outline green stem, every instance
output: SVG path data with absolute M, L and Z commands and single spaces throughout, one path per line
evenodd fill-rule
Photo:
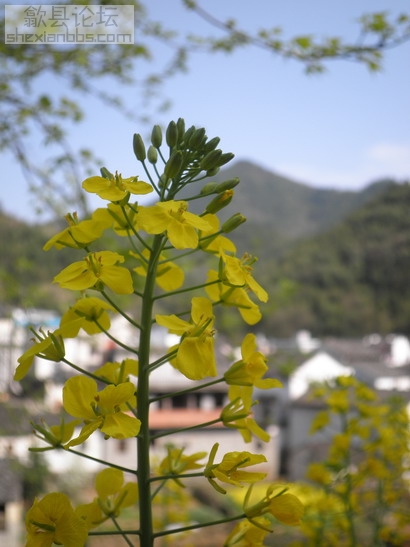
M 131 535 L 140 535 L 140 531 L 138 530 L 127 530 L 115 531 L 111 530 L 101 531 L 94 531 L 92 530 L 88 532 L 89 537 L 90 536 L 99 536 L 124 535 L 122 534 Z
M 65 358 L 64 357 L 61 361 L 69 366 L 73 369 L 80 373 L 93 379 L 107 384 L 111 383 L 84 369 L 76 365 Z
M 231 522 L 245 518 L 246 518 L 246 514 L 244 513 L 239 515 L 222 519 L 215 521 L 200 523 L 175 529 L 162 531 L 154 534 L 155 538 L 167 535 L 179 533 L 187 531 L 194 530 L 206 527 L 213 526 L 226 523 Z
M 184 428 L 175 429 L 171 429 L 151 436 L 153 440 L 157 439 L 161 437 L 172 435 L 176 433 L 184 432 L 207 427 L 216 424 L 222 421 L 220 417 L 219 418 L 206 422 L 192 426 Z
M 152 403 L 155 402 L 172 397 L 187 394 L 193 392 L 197 392 L 197 391 L 217 384 L 225 381 L 224 378 L 219 378 L 219 379 L 212 381 L 190 388 L 183 390 L 172 392 L 159 396 L 151 398 L 150 402 Z
M 204 472 L 202 471 L 200 472 L 189 473 L 181 474 L 174 474 L 155 476 L 151 477 L 150 480 L 151 482 L 160 481 L 164 481 L 176 479 L 195 478 L 204 476 Z
M 107 302 L 123 317 L 132 325 L 138 329 L 141 329 L 140 325 L 136 322 L 118 306 L 107 294 L 103 289 L 101 292 Z
M 142 245 L 144 247 L 150 251 L 152 251 L 150 247 L 134 227 L 127 214 L 125 207 L 121 207 L 125 218 L 132 232 L 136 238 Z M 134 208 L 130 203 L 129 206 L 134 213 L 138 215 L 138 210 Z
M 153 501 L 156 496 L 165 485 L 167 481 L 166 479 L 162 481 L 152 493 L 152 498 L 151 498 Z
M 136 471 L 107 461 L 103 460 L 97 458 L 78 451 L 72 449 L 72 448 L 68 448 L 64 451 L 69 452 L 81 457 L 97 462 L 109 467 L 117 469 L 122 471 L 128 473 L 135 475 Z
M 172 296 L 185 293 L 203 288 L 212 285 L 219 283 L 221 283 L 220 282 L 219 278 L 218 280 L 200 284 L 200 285 L 190 287 L 183 289 L 177 290 L 156 296 L 155 299 L 156 300 L 170 296 Z
M 351 473 L 350 469 L 351 461 L 350 447 L 346 454 L 344 464 L 346 471 L 346 478 L 345 478 L 347 489 L 344 495 L 344 501 L 346 509 L 346 515 L 348 523 L 348 531 L 350 538 L 349 544 L 351 547 L 355 547 L 358 545 L 357 541 L 357 537 L 354 519 L 354 513 L 352 501 L 353 493 L 353 482 Z M 348 430 L 348 419 L 346 414 L 342 412 L 341 417 L 342 425 L 342 429 L 343 433 L 347 434 Z
M 140 538 L 142 547 L 153 547 L 154 542 L 150 479 L 150 446 L 151 438 L 149 428 L 149 384 L 150 362 L 150 348 L 153 308 L 154 300 L 153 296 L 155 283 L 156 271 L 164 239 L 162 235 L 154 236 L 152 251 L 147 269 L 147 274 L 142 301 L 141 318 L 141 328 L 139 350 L 139 371 L 137 392 L 138 416 L 141 421 L 141 429 L 137 439 L 138 467 L 137 471 L 139 495 L 140 525 Z
M 134 547 L 132 543 L 127 537 L 125 533 L 121 528 L 116 519 L 114 516 L 110 516 L 111 519 L 116 528 L 119 532 L 129 547 Z
M 137 349 L 131 347 L 120 341 L 115 337 L 108 332 L 110 331 L 105 330 L 95 318 L 94 321 L 100 330 L 111 340 L 117 345 L 121 347 L 127 351 L 128 352 L 133 353 L 138 356 L 139 353 Z
M 145 161 L 141 161 L 142 165 L 147 176 L 154 189 L 158 196 L 161 196 L 161 193 L 154 181 L 146 165 Z
M 178 350 L 176 349 L 172 351 L 171 351 L 155 361 L 151 363 L 150 363 L 149 367 L 150 371 L 154 370 L 163 364 L 167 362 L 176 355 Z

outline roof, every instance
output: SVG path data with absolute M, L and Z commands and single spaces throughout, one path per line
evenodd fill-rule
M 383 340 L 377 343 L 372 343 L 367 339 L 346 339 L 328 338 L 323 341 L 322 350 L 328 353 L 341 363 L 354 369 L 358 379 L 373 386 L 378 378 L 397 378 L 410 376 L 410 363 L 402 366 L 392 366 L 389 362 L 390 349 L 388 344 Z

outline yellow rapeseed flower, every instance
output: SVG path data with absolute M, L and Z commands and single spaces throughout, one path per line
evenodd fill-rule
M 233 364 L 223 376 L 228 385 L 254 386 L 260 389 L 265 389 L 278 388 L 282 387 L 282 383 L 278 380 L 271 378 L 262 378 L 268 370 L 266 357 L 261 352 L 257 351 L 256 338 L 254 334 L 249 333 L 244 337 L 241 348 L 242 359 Z
M 102 209 L 97 209 L 92 215 L 91 219 L 86 219 L 79 222 L 77 213 L 69 214 L 65 217 L 68 225 L 65 229 L 55 235 L 47 241 L 43 248 L 46 251 L 53 247 L 60 249 L 65 247 L 80 248 L 84 248 L 92 242 L 100 238 L 103 232 L 112 224 L 112 220 L 104 214 Z
M 40 452 L 63 446 L 72 438 L 75 429 L 82 421 L 78 419 L 66 423 L 62 418 L 60 424 L 51 426 L 42 421 L 41 425 L 32 423 L 34 431 L 34 435 L 51 446 L 44 448 L 43 447 L 31 449 L 31 450 Z
M 279 521 L 285 524 L 295 526 L 299 525 L 304 514 L 304 506 L 295 495 L 289 493 L 285 493 L 280 496 L 274 497 L 269 504 L 269 513 Z
M 225 252 L 234 253 L 236 252 L 236 245 L 228 238 L 226 236 L 220 235 L 220 223 L 218 217 L 213 214 L 207 214 L 202 217 L 209 224 L 209 228 L 200 232 L 200 241 L 199 245 L 202 250 L 220 256 Z
M 264 540 L 268 533 L 270 533 L 269 527 L 270 523 L 269 519 L 262 517 L 252 519 L 252 522 L 246 519 L 239 522 L 234 528 L 227 538 L 224 544 L 224 547 L 262 547 L 265 545 Z
M 120 384 L 129 380 L 129 375 L 138 376 L 139 362 L 135 359 L 127 358 L 121 362 L 107 362 L 96 370 L 94 371 L 94 375 L 97 376 L 106 382 L 116 385 Z
M 184 281 L 184 270 L 174 263 L 166 259 L 166 255 L 161 254 L 159 258 L 159 262 L 156 273 L 155 281 L 160 288 L 167 292 L 176 290 L 181 287 Z M 133 269 L 139 275 L 146 277 L 147 273 L 148 259 L 149 261 L 150 254 L 149 250 L 145 249 L 142 253 L 142 257 L 140 257 L 135 253 L 131 252 L 130 254 L 136 258 L 141 262 L 141 266 Z
M 67 496 L 61 493 L 49 493 L 40 500 L 36 499 L 34 503 L 27 513 L 25 521 L 27 533 L 26 547 L 50 547 L 54 544 L 62 545 L 65 547 L 81 547 L 85 545 L 87 539 L 88 533 L 86 525 L 82 519 L 75 513 Z
M 66 338 L 71 338 L 76 337 L 82 328 L 88 335 L 99 334 L 102 330 L 107 331 L 110 327 L 111 322 L 107 310 L 111 311 L 115 311 L 114 307 L 109 304 L 105 301 L 96 297 L 85 297 L 77 300 L 64 314 L 60 322 L 60 327 L 59 332 Z
M 117 518 L 123 509 L 134 505 L 138 499 L 138 488 L 136 482 L 130 482 L 124 483 L 124 475 L 122 471 L 114 468 L 108 468 L 101 471 L 96 475 L 95 484 L 97 496 L 91 503 L 78 506 L 75 511 L 77 515 L 83 519 L 88 529 L 94 528 L 111 517 Z
M 177 351 L 175 358 L 171 360 L 171 364 L 189 379 L 195 380 L 199 380 L 209 376 L 216 376 L 217 374 L 214 350 L 214 332 L 213 328 L 214 318 L 211 301 L 203 297 L 194 297 L 192 301 L 191 318 L 191 322 L 186 321 L 174 315 L 167 316 L 161 315 L 156 315 L 156 322 L 160 325 L 168 328 L 169 332 L 181 336 L 181 340 L 178 346 L 176 347 Z
M 82 185 L 87 192 L 96 194 L 101 198 L 113 202 L 121 201 L 130 196 L 130 194 L 141 195 L 151 193 L 153 189 L 151 185 L 143 181 L 139 181 L 138 177 L 122 178 L 121 174 L 116 173 L 113 177 L 109 179 L 104 178 L 100 176 L 95 176 L 87 178 Z
M 59 284 L 63 288 L 81 291 L 95 286 L 99 283 L 108 286 L 115 294 L 130 294 L 134 291 L 132 278 L 128 269 L 115 265 L 119 262 L 124 262 L 124 257 L 116 252 L 108 251 L 101 251 L 99 252 L 89 253 L 83 260 L 75 262 L 66 267 L 54 278 L 54 282 Z
M 254 403 L 252 400 L 252 388 L 237 386 L 231 386 L 229 395 L 230 401 L 223 409 L 221 413 L 221 419 L 225 426 L 237 429 L 241 434 L 245 442 L 250 442 L 253 435 L 265 442 L 268 442 L 270 438 L 269 434 L 258 425 L 252 416 L 252 407 Z M 232 395 L 231 389 L 235 387 L 235 393 L 240 394 L 235 399 Z
M 25 377 L 29 371 L 34 361 L 34 358 L 37 356 L 43 359 L 52 361 L 59 362 L 64 358 L 65 354 L 64 340 L 59 333 L 59 329 L 53 333 L 49 331 L 46 335 L 41 329 L 40 332 L 35 334 L 38 341 L 21 355 L 18 359 L 19 364 L 14 375 L 14 381 L 20 381 Z
M 216 480 L 229 484 L 242 487 L 245 484 L 254 483 L 264 479 L 267 473 L 261 472 L 251 472 L 243 469 L 250 466 L 259 464 L 267 461 L 265 456 L 260 454 L 253 454 L 247 451 L 235 452 L 230 452 L 224 455 L 221 463 L 215 464 L 214 460 L 219 446 L 217 442 L 210 451 L 209 459 L 204 471 L 204 475 L 215 489 L 223 494 L 227 492 L 217 484 Z
M 283 488 L 279 485 L 272 484 L 268 487 L 265 496 L 261 501 L 254 503 L 249 507 L 248 504 L 250 497 L 252 486 L 249 489 L 244 501 L 244 508 L 247 518 L 252 521 L 254 518 L 269 514 L 279 521 L 285 524 L 295 526 L 299 525 L 304 514 L 304 504 L 293 494 L 289 493 L 287 487 Z
M 217 271 L 213 270 L 208 270 L 207 283 L 212 283 L 205 288 L 208 295 L 214 302 L 218 302 L 227 306 L 236 307 L 241 315 L 243 320 L 248 324 L 253 325 L 259 322 L 262 316 L 259 308 L 249 297 L 246 289 L 239 287 L 226 286 L 222 281 L 218 283 L 219 275 Z
M 198 230 L 208 230 L 209 224 L 199 216 L 188 211 L 188 204 L 184 201 L 171 201 L 160 202 L 152 206 L 146 207 L 140 207 L 138 210 L 142 228 L 148 233 L 153 234 L 159 234 L 165 232 L 172 246 L 178 249 L 197 248 L 199 239 L 198 234 Z
M 207 456 L 207 452 L 199 452 L 189 455 L 184 454 L 184 449 L 172 446 L 167 446 L 167 456 L 160 462 L 159 469 L 159 473 L 162 475 L 171 475 L 173 479 L 179 486 L 184 487 L 183 483 L 178 480 L 178 476 L 183 473 L 190 470 L 196 470 L 202 468 L 204 465 L 197 462 Z
M 106 437 L 113 437 L 119 439 L 134 437 L 140 432 L 140 420 L 125 413 L 129 405 L 135 408 L 135 386 L 130 382 L 125 382 L 115 386 L 110 384 L 99 392 L 96 381 L 86 376 L 76 376 L 67 380 L 63 389 L 63 406 L 67 413 L 84 421 L 84 425 L 78 437 L 69 442 L 66 447 L 77 445 L 83 443 L 95 430 L 100 429 Z
M 247 254 L 246 254 L 240 259 L 234 256 L 231 256 L 224 253 L 222 257 L 224 265 L 224 282 L 231 286 L 238 287 L 247 288 L 253 292 L 258 297 L 261 302 L 268 302 L 268 294 L 264 288 L 252 277 L 252 265 L 257 259 Z

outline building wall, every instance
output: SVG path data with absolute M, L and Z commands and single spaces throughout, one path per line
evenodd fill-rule
M 0 530 L 0 545 L 3 547 L 22 547 L 24 540 L 24 524 L 23 526 L 24 518 L 24 507 L 22 501 L 15 501 L 6 503 L 4 509 L 4 519 L 1 519 Z

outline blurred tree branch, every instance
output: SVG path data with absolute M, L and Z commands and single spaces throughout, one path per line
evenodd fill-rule
M 372 71 L 382 70 L 383 52 L 392 48 L 397 47 L 410 40 L 410 15 L 403 13 L 395 17 L 390 16 L 388 12 L 377 12 L 363 15 L 358 21 L 359 26 L 357 40 L 353 43 L 344 43 L 340 37 L 329 37 L 321 41 L 316 41 L 313 35 L 307 34 L 296 36 L 288 40 L 282 38 L 283 29 L 278 26 L 271 28 L 259 29 L 254 35 L 239 28 L 235 19 L 221 20 L 215 17 L 194 0 L 182 0 L 186 7 L 194 12 L 205 21 L 215 28 L 223 32 L 225 36 L 220 38 L 191 35 L 189 39 L 196 47 L 201 48 L 208 52 L 215 52 L 219 51 L 232 52 L 239 47 L 254 46 L 268 51 L 277 56 L 302 62 L 307 73 L 323 72 L 325 68 L 325 62 L 339 59 L 360 62 Z
M 161 95 L 161 84 L 180 71 L 186 71 L 188 58 L 197 52 L 232 52 L 241 47 L 256 46 L 283 58 L 297 60 L 303 64 L 307 73 L 323 72 L 327 61 L 341 59 L 358 61 L 373 71 L 381 70 L 384 51 L 402 44 L 410 39 L 410 18 L 406 13 L 393 18 L 381 12 L 364 15 L 359 21 L 358 38 L 354 44 L 345 43 L 339 37 L 331 37 L 320 42 L 307 34 L 284 40 L 281 27 L 258 30 L 254 35 L 241 30 L 233 18 L 222 22 L 193 0 L 181 0 L 186 7 L 223 34 L 221 38 L 190 34 L 182 35 L 149 18 L 142 2 L 138 0 L 105 0 L 101 2 L 81 0 L 62 1 L 58 4 L 133 4 L 135 8 L 135 23 L 137 42 L 132 45 L 104 45 L 98 44 L 54 46 L 50 44 L 32 45 L 5 45 L 4 35 L 0 35 L 0 150 L 9 150 L 22 169 L 34 196 L 40 195 L 47 208 L 60 216 L 70 208 L 75 208 L 81 216 L 88 214 L 88 206 L 79 183 L 102 162 L 96 159 L 91 149 L 72 149 L 65 136 L 68 124 L 81 122 L 85 116 L 75 95 L 80 93 L 95 97 L 105 106 L 111 106 L 141 125 L 149 121 L 149 108 L 165 108 L 166 100 Z M 120 85 L 136 85 L 142 106 L 140 116 L 121 100 L 120 93 L 106 92 L 99 84 L 109 77 L 114 84 L 103 88 L 120 89 Z M 64 83 L 67 93 L 55 98 L 55 89 L 38 91 L 39 78 L 51 74 Z M 167 45 L 171 55 L 159 62 L 155 59 L 149 45 L 153 41 Z M 33 137 L 38 146 L 49 148 L 49 157 L 46 164 L 40 162 L 32 145 Z M 4 34 L 4 21 L 1 21 L 1 34 Z M 141 61 L 146 63 L 141 76 Z M 149 72 L 151 63 L 155 71 Z M 42 3 L 51 4 L 51 0 Z

